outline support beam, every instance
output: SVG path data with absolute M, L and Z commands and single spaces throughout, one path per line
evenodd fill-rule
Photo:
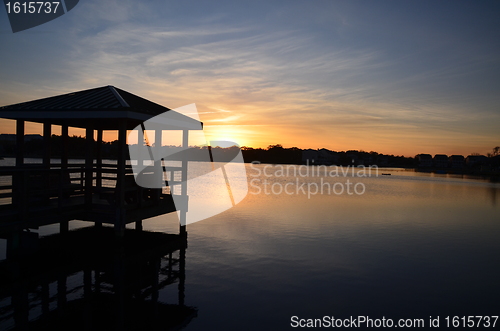
M 64 317 L 66 308 L 67 300 L 67 276 L 66 274 L 62 274 L 58 276 L 57 285 L 57 307 L 58 315 L 62 318 Z
M 60 224 L 60 232 L 61 234 L 66 233 L 69 231 L 69 221 L 61 221 Z
M 50 311 L 50 298 L 49 281 L 44 277 L 43 279 L 42 277 L 41 292 L 41 300 L 42 316 L 47 315 Z
M 7 260 L 8 259 L 15 259 L 19 257 L 20 256 L 21 244 L 21 231 L 12 231 L 7 238 L 6 253 Z
M 96 189 L 99 193 L 102 188 L 102 150 L 103 130 L 98 128 L 97 133 L 97 139 L 95 148 L 96 152 Z M 98 221 L 94 222 L 95 226 L 99 228 L 102 227 L 102 222 Z
M 62 145 L 61 156 L 61 172 L 60 176 L 62 176 L 60 182 L 60 186 L 61 184 L 60 190 L 62 190 L 62 184 L 63 186 L 66 178 L 70 179 L 70 175 L 68 171 L 68 161 L 69 139 L 69 126 L 64 122 L 61 126 Z M 60 233 L 67 233 L 69 230 L 69 221 L 62 221 L 60 224 Z M 59 207 L 62 207 L 63 194 L 61 194 L 58 200 Z
M 16 167 L 18 168 L 23 166 L 24 164 L 24 144 L 25 138 L 24 140 L 25 130 L 25 122 L 22 120 L 16 120 Z
M 113 281 L 114 303 L 115 315 L 114 313 L 115 330 L 125 330 L 125 278 L 126 273 L 125 268 L 125 261 L 124 250 L 121 248 L 115 248 L 115 251 L 113 265 Z
M 182 180 L 181 189 L 181 195 L 187 199 L 187 190 L 188 160 L 185 158 L 183 158 L 182 163 L 182 167 L 181 182 Z M 183 209 L 184 210 L 180 210 L 180 234 L 186 234 L 186 228 L 187 210 Z M 189 141 L 189 130 L 185 129 L 183 130 L 182 145 L 182 149 L 187 149 Z
M 141 127 L 137 130 L 137 138 L 138 148 L 138 152 L 136 153 L 138 158 L 137 160 L 138 164 L 138 166 L 143 166 L 144 164 L 144 158 L 142 154 L 143 150 L 144 142 L 144 132 L 141 125 Z
M 25 148 L 24 144 L 25 140 L 24 138 L 25 132 L 25 122 L 21 120 L 16 120 L 16 162 L 15 164 L 17 169 L 22 169 L 24 166 L 24 156 Z M 23 186 L 25 173 L 17 173 L 12 177 L 13 193 L 13 199 L 12 203 L 21 211 L 23 210 Z
M 46 169 L 50 168 L 51 147 L 51 123 L 49 122 L 44 122 L 43 125 L 43 164 Z
M 143 165 L 144 167 L 144 159 L 145 159 L 143 154 L 144 152 L 144 124 L 141 124 L 141 125 L 137 131 L 137 142 L 138 146 L 136 156 L 137 156 L 137 160 L 136 160 L 139 170 Z M 142 209 L 144 196 L 143 195 L 144 191 L 143 187 L 139 187 L 138 192 L 138 207 Z M 136 173 L 136 178 L 140 178 L 140 173 Z M 142 229 L 142 220 L 141 222 L 141 231 Z M 136 228 L 137 230 L 137 226 L 136 224 Z
M 94 276 L 95 292 L 96 293 L 98 294 L 101 293 L 101 278 L 100 269 L 98 269 L 97 266 L 94 272 Z
M 84 318 L 83 327 L 84 330 L 92 330 L 93 319 L 92 318 L 93 305 L 92 302 L 92 270 L 87 267 L 84 270 L 83 280 L 84 288 L 84 294 L 83 298 L 84 302 L 83 311 L 83 320 Z
M 62 144 L 61 159 L 61 164 L 63 169 L 66 170 L 68 166 L 68 160 L 69 140 L 69 128 L 67 124 L 63 124 L 61 127 Z
M 152 293 L 151 294 L 151 301 L 153 305 L 152 310 L 152 315 L 155 320 L 158 319 L 159 311 L 158 307 L 159 303 L 159 276 L 161 268 L 161 257 L 159 257 L 155 256 L 150 262 L 153 266 L 152 274 L 152 278 L 153 282 L 151 288 Z
M 178 303 L 180 306 L 184 306 L 185 302 L 185 280 L 186 276 L 185 271 L 186 249 L 186 247 L 182 247 L 180 250 L 179 255 L 179 273 L 178 294 Z
M 116 198 L 116 215 L 114 227 L 115 231 L 115 236 L 118 238 L 123 238 L 125 230 L 126 221 L 125 204 L 125 170 L 127 150 L 126 137 L 126 120 L 122 119 L 119 124 L 118 141 L 118 146 L 119 150 L 117 163 L 117 173 Z
M 26 282 L 23 282 L 17 286 L 16 290 L 12 296 L 12 305 L 14 309 L 13 316 L 14 321 L 16 330 L 29 330 L 29 309 L 30 311 L 29 302 L 29 296 Z
M 155 155 L 161 155 L 163 130 L 156 128 L 155 131 L 155 151 L 156 149 Z M 159 173 L 155 174 L 155 176 L 156 180 L 163 181 L 164 177 L 163 170 L 162 159 L 160 159 L 155 161 L 154 167 L 155 171 L 159 171 Z M 154 197 L 157 202 L 158 200 L 159 202 L 162 191 L 162 189 L 157 189 L 159 190 L 154 190 L 155 197 Z
M 97 130 L 96 155 L 96 169 L 97 167 L 96 176 L 96 187 L 98 190 L 102 188 L 102 148 L 103 132 L 102 128 Z
M 89 123 L 86 129 L 86 147 L 85 170 L 85 206 L 87 210 L 90 210 L 92 206 L 92 201 L 93 171 L 93 152 L 94 142 L 93 137 L 94 131 L 92 127 L 91 127 Z
M 49 171 L 51 162 L 50 158 L 51 156 L 51 123 L 46 121 L 43 124 L 43 168 Z M 41 184 L 42 182 L 44 187 L 51 189 L 52 187 L 51 181 L 60 179 L 52 176 L 51 172 L 46 172 L 41 179 Z M 50 198 L 50 194 L 48 190 L 43 193 L 43 197 L 47 202 Z

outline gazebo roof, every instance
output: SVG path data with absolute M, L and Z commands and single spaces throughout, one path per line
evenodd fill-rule
M 70 126 L 84 128 L 90 125 L 96 128 L 110 130 L 118 128 L 118 119 L 127 119 L 127 128 L 130 129 L 155 116 L 169 111 L 169 118 L 174 120 L 175 124 L 165 126 L 165 129 L 188 129 L 195 130 L 200 129 L 200 122 L 153 102 L 113 86 L 104 86 L 96 88 L 25 102 L 6 106 L 0 107 L 0 118 L 17 119 L 35 122 L 49 122 L 53 124 L 66 124 Z

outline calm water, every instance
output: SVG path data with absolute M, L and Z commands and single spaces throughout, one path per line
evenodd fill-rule
M 351 181 L 365 184 L 365 194 L 315 195 L 308 198 L 307 194 L 264 194 L 263 182 L 266 178 L 270 184 L 296 182 L 297 177 L 266 177 L 248 164 L 249 179 L 258 179 L 249 188 L 251 193 L 237 206 L 217 216 L 188 226 L 189 242 L 187 257 L 186 302 L 199 308 L 198 317 L 186 328 L 192 330 L 215 329 L 290 329 L 290 318 L 294 315 L 304 318 L 320 318 L 326 315 L 345 318 L 350 316 L 367 315 L 373 318 L 426 318 L 430 316 L 499 314 L 500 310 L 500 258 L 500 184 L 443 175 L 420 174 L 402 171 L 380 171 L 378 177 L 362 178 L 300 177 L 300 181 L 320 183 L 321 179 L 330 183 Z M 162 219 L 158 218 L 146 224 L 150 229 L 159 230 L 163 228 Z M 269 167 L 268 175 L 276 173 Z M 389 172 L 392 176 L 380 176 Z M 258 165 L 261 171 L 265 165 Z
M 323 172 L 313 177 L 287 176 L 275 172 L 278 168 L 266 168 L 269 178 L 263 172 L 265 165 L 247 165 L 249 194 L 239 205 L 218 215 L 188 226 L 188 247 L 186 255 L 186 274 L 185 303 L 198 308 L 198 316 L 189 323 L 186 330 L 269 330 L 290 329 L 290 317 L 319 318 L 332 315 L 337 318 L 364 315 L 374 318 L 425 318 L 440 316 L 442 321 L 448 315 L 500 315 L 500 184 L 454 176 L 425 174 L 392 169 L 380 170 L 377 176 L 359 178 L 350 173 L 345 177 L 329 177 Z M 364 194 L 325 192 L 309 196 L 296 189 L 297 183 L 314 183 L 333 186 L 340 192 L 341 185 L 347 190 L 346 180 L 358 185 L 358 193 L 364 188 Z M 166 215 L 144 221 L 145 230 L 176 232 L 178 228 L 175 215 Z M 288 189 L 292 194 L 265 191 L 264 181 L 276 192 L 290 182 Z M 57 231 L 56 225 L 40 229 L 41 235 Z M 164 290 L 158 299 L 168 301 L 171 296 L 170 290 Z M 75 222 L 73 226 L 81 226 L 81 222 Z

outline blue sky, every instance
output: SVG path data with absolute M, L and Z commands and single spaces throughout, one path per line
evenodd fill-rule
M 259 147 L 280 143 L 287 147 L 373 150 L 384 153 L 412 156 L 420 152 L 454 154 L 485 153 L 500 144 L 500 3 L 495 1 L 250 1 L 81 1 L 73 10 L 61 17 L 38 27 L 12 34 L 4 9 L 0 16 L 0 104 L 5 105 L 105 85 L 114 85 L 172 108 L 196 102 L 209 137 L 216 139 L 232 139 L 243 145 Z M 0 132 L 13 131 L 11 122 L 0 122 Z

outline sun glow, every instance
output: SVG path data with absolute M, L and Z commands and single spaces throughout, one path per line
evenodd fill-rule
M 247 129 L 240 125 L 233 126 L 225 125 L 216 125 L 214 126 L 208 126 L 204 127 L 205 136 L 208 143 L 212 141 L 224 141 L 233 142 L 239 146 L 248 146 L 252 144 L 252 140 L 251 139 L 254 135 L 253 130 Z

